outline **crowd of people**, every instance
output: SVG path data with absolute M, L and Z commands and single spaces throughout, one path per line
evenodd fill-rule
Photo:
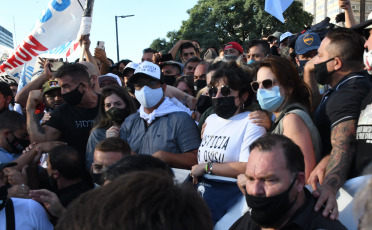
M 106 51 L 98 47 L 91 54 L 89 35 L 81 38 L 84 57 L 73 63 L 64 63 L 57 71 L 52 71 L 55 60 L 40 58 L 41 71 L 35 73 L 31 81 L 18 91 L 17 84 L 0 82 L 0 229 L 213 229 L 241 197 L 245 197 L 248 210 L 233 217 L 229 229 L 346 229 L 344 219 L 338 219 L 339 213 L 336 197 L 339 190 L 343 189 L 357 200 L 359 229 L 367 229 L 371 224 L 369 208 L 371 204 L 370 186 L 368 165 L 372 160 L 372 38 L 372 12 L 365 22 L 356 25 L 349 1 L 339 0 L 340 6 L 345 9 L 345 27 L 329 28 L 326 34 L 311 30 L 298 33 L 276 32 L 259 40 L 252 40 L 244 47 L 237 42 L 232 41 L 220 47 L 204 47 L 196 40 L 179 40 L 167 54 L 148 48 L 144 49 L 142 59 L 137 62 L 126 59 L 115 63 L 106 56 Z M 180 182 L 174 172 L 178 169 L 188 170 L 186 180 Z

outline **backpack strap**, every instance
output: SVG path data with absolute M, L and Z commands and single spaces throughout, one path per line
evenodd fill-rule
M 283 112 L 280 114 L 278 118 L 276 118 L 276 121 L 272 126 L 270 130 L 271 133 L 274 129 L 275 131 L 275 129 L 284 116 L 289 112 L 293 110 L 300 109 L 298 110 L 302 110 L 304 109 L 299 106 L 294 105 L 294 106 L 288 108 Z

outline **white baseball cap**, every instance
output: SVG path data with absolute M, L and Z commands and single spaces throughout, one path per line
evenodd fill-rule
M 100 86 L 102 82 L 106 80 L 114 81 L 114 82 L 118 83 L 118 85 L 122 86 L 122 83 L 120 79 L 117 75 L 111 73 L 107 73 L 107 74 L 99 76 L 98 78 L 98 82 Z
M 139 64 L 139 65 L 136 69 L 133 76 L 131 77 L 129 81 L 133 82 L 141 76 L 146 76 L 160 81 L 161 74 L 160 67 L 157 65 L 151 62 L 147 61 L 143 61 L 143 62 Z
M 136 70 L 136 68 L 140 65 L 137 63 L 133 62 L 129 62 L 125 67 L 123 71 L 123 73 L 126 77 L 126 70 L 128 71 L 129 69 Z

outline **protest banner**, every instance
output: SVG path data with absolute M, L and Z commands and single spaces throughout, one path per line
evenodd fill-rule
M 46 52 L 46 56 L 53 57 L 68 56 L 78 47 L 78 43 L 76 44 L 77 35 L 81 24 L 82 16 L 84 10 L 85 0 L 51 0 L 48 5 L 47 9 L 43 11 L 42 15 L 37 21 L 32 30 L 16 49 L 14 53 L 4 62 L 0 66 L 0 81 L 5 81 L 7 75 L 11 77 L 18 82 L 22 73 L 26 74 L 25 79 L 27 83 L 31 78 L 35 62 L 39 55 Z

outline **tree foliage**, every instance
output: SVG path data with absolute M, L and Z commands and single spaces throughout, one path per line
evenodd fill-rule
M 179 39 L 198 40 L 203 47 L 213 46 L 217 47 L 232 41 L 236 41 L 244 45 L 248 40 L 260 38 L 264 35 L 268 35 L 276 31 L 282 31 L 280 32 L 290 31 L 294 33 L 299 32 L 310 26 L 314 17 L 302 9 L 302 2 L 294 1 L 288 9 L 284 13 L 285 22 L 284 24 L 269 14 L 264 10 L 265 4 L 265 0 L 199 0 L 195 6 L 186 12 L 190 15 L 188 20 L 182 22 L 181 28 L 177 31 L 168 32 L 166 38 L 158 38 L 154 40 L 150 47 L 162 51 L 168 51 Z

